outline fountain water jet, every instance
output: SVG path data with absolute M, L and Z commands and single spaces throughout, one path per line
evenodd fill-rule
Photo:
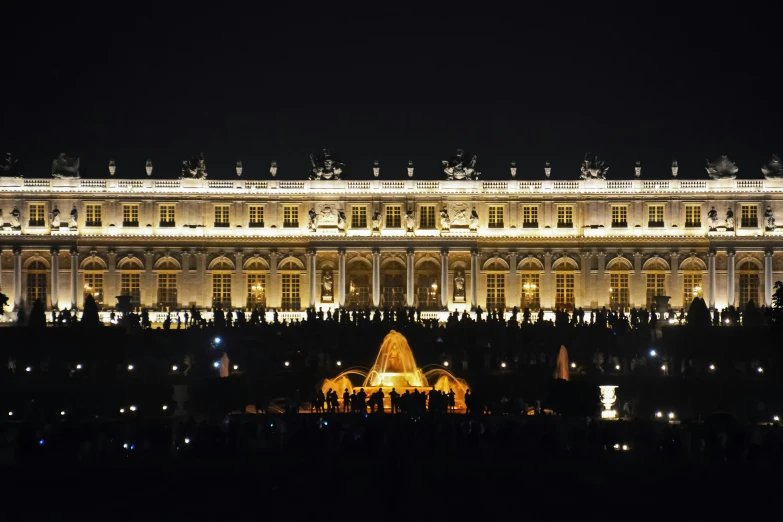
M 557 359 L 556 364 L 556 368 L 554 376 L 555 379 L 561 379 L 567 381 L 569 380 L 569 365 L 568 354 L 567 350 L 565 346 L 561 345 Z
M 448 393 L 451 388 L 455 394 L 455 404 L 457 408 L 464 408 L 464 396 L 468 387 L 466 382 L 453 376 L 448 370 L 438 368 L 424 372 L 417 366 L 407 339 L 397 331 L 393 330 L 384 337 L 375 362 L 368 372 L 352 369 L 344 371 L 331 379 L 325 379 L 321 386 L 324 393 L 330 388 L 341 394 L 346 388 L 350 394 L 356 388 L 349 379 L 352 374 L 364 377 L 362 385 L 366 392 L 370 393 L 378 388 L 384 388 L 385 398 L 384 409 L 390 409 L 390 400 L 388 393 L 392 387 L 400 394 L 417 389 L 423 391 L 434 386 L 436 390 Z

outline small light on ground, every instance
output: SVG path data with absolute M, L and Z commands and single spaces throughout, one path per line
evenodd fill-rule
M 627 451 L 629 450 L 629 446 L 625 444 L 621 446 L 623 451 Z
M 215 368 L 219 368 L 220 367 L 220 363 L 219 361 L 215 361 L 213 364 L 213 365 Z
M 443 365 L 446 367 L 450 366 L 449 365 L 449 362 L 448 361 L 444 361 Z
M 616 365 L 615 368 L 615 369 L 619 371 L 621 369 L 620 365 Z
M 128 371 L 132 371 L 134 370 L 134 366 L 133 364 L 129 364 L 127 367 Z
M 61 417 L 62 416 L 65 416 L 66 412 L 64 410 L 60 412 Z
M 240 369 L 239 368 L 239 366 L 237 365 L 233 365 L 233 369 L 236 370 Z
M 336 364 L 339 368 L 342 364 L 341 361 L 338 360 L 336 363 Z
M 662 371 L 666 371 L 667 367 L 666 365 L 662 365 L 661 368 Z
M 716 367 L 715 366 L 714 364 L 710 364 L 709 367 L 710 371 L 714 371 Z
M 214 344 L 219 345 L 222 341 L 223 340 L 219 337 L 215 337 L 214 340 Z
M 189 444 L 190 443 L 190 439 L 186 437 L 184 440 L 185 444 Z
M 773 421 L 775 422 L 779 422 L 780 421 L 780 417 L 778 415 L 774 415 L 773 417 Z
M 13 416 L 14 414 L 14 412 L 13 411 L 9 411 L 8 414 L 8 416 Z
M 290 365 L 289 361 L 285 361 L 284 364 L 285 367 L 289 367 Z
M 124 443 L 123 446 L 124 449 L 128 449 L 128 444 L 126 443 Z
M 76 367 L 77 370 L 81 370 L 82 368 L 82 364 L 77 364 Z
M 31 372 L 32 370 L 33 369 L 29 366 L 27 367 L 26 367 L 25 371 L 27 372 Z
M 762 367 L 758 367 L 757 370 L 758 373 L 763 374 L 764 370 Z
M 619 449 L 620 447 L 620 445 L 618 444 L 614 444 L 614 449 Z
M 662 418 L 663 415 L 661 411 L 657 411 L 655 414 L 655 417 L 658 418 Z
M 177 365 L 173 365 L 172 367 L 172 371 L 176 371 L 174 372 L 178 371 L 178 367 Z
M 507 366 L 505 362 L 502 362 L 501 365 L 502 368 L 506 368 L 506 366 Z
M 168 409 L 168 406 L 164 404 L 162 407 L 162 410 L 165 411 Z
M 656 350 L 652 349 L 653 350 L 650 350 L 649 354 L 651 357 L 655 357 L 657 354 Z
M 135 412 L 137 409 L 135 405 L 132 405 L 129 407 L 130 411 Z
M 125 408 L 120 408 L 119 412 L 122 414 L 125 413 Z
M 575 369 L 577 366 L 575 362 L 571 362 L 570 366 L 571 366 L 572 369 Z
M 675 414 L 673 412 L 669 412 L 668 417 L 671 420 L 675 418 Z

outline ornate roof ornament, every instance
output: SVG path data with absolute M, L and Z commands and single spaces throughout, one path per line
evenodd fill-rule
M 147 159 L 145 165 L 145 170 L 148 177 L 152 175 L 153 169 L 153 164 L 151 159 Z
M 80 159 L 67 157 L 65 153 L 61 153 L 53 162 L 52 167 L 52 171 L 51 173 L 54 178 L 61 179 L 79 179 L 79 167 Z
M 606 179 L 606 174 L 610 168 L 605 166 L 605 162 L 594 155 L 586 153 L 581 168 L 581 179 Z
M 12 153 L 8 152 L 0 163 L 0 176 L 9 177 L 21 178 L 23 174 L 23 168 L 18 158 L 14 157 Z
M 678 174 L 679 169 L 678 162 L 675 158 L 672 162 L 671 168 L 672 176 L 676 178 Z
M 238 160 L 236 163 L 235 172 L 236 170 L 237 176 L 241 177 L 243 170 L 243 164 L 241 160 Z
M 183 160 L 181 176 L 182 179 L 206 179 L 208 174 L 207 173 L 205 161 L 203 152 L 189 160 Z
M 730 161 L 726 155 L 723 155 L 713 162 L 707 161 L 706 170 L 711 179 L 735 179 L 739 168 L 734 163 Z
M 116 163 L 114 159 L 109 159 L 108 169 L 110 176 L 114 176 L 116 171 Z
M 308 180 L 340 180 L 341 175 L 345 164 L 333 157 L 327 149 L 323 149 L 322 155 L 318 155 L 310 154 L 311 169 Z
M 773 154 L 771 158 L 767 164 L 760 169 L 764 175 L 766 179 L 778 179 L 783 178 L 783 165 L 780 158 L 777 155 Z
M 458 149 L 455 156 L 451 157 L 450 160 L 442 160 L 443 170 L 446 175 L 446 180 L 477 180 L 481 172 L 476 170 L 477 156 L 474 154 L 466 165 L 466 161 L 469 156 L 462 149 Z
M 278 168 L 278 166 L 275 160 L 271 161 L 269 171 L 271 176 L 275 178 Z

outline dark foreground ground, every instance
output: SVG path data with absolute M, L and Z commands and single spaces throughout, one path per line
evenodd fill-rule
M 4 468 L 2 520 L 433 520 L 474 520 L 485 517 L 527 520 L 703 520 L 715 517 L 726 520 L 779 513 L 779 470 L 757 463 L 723 463 L 701 464 L 690 461 L 635 457 L 629 453 L 612 453 L 601 458 L 533 455 L 526 459 L 456 455 L 433 458 L 404 456 L 328 455 L 321 458 L 281 454 L 253 458 L 206 456 L 190 459 L 135 460 L 132 456 L 122 463 L 61 464 L 33 459 Z

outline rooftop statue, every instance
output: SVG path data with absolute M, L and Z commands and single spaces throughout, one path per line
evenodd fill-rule
M 713 162 L 707 161 L 706 170 L 711 179 L 735 179 L 739 168 L 734 163 L 730 161 L 726 155 L 723 155 Z
M 206 170 L 206 166 L 203 153 L 201 153 L 189 160 L 183 160 L 182 167 L 181 178 L 186 179 L 188 178 L 193 179 L 206 179 L 208 174 Z
M 783 165 L 780 158 L 776 155 L 773 154 L 769 162 L 764 166 L 761 169 L 766 179 L 778 179 L 783 178 Z
M 339 180 L 345 164 L 333 157 L 327 149 L 323 149 L 322 155 L 318 155 L 310 154 L 311 169 L 308 180 Z
M 446 180 L 477 180 L 481 172 L 476 170 L 477 156 L 473 155 L 467 165 L 465 164 L 466 158 L 470 156 L 461 149 L 458 149 L 455 156 L 451 157 L 450 160 L 442 160 L 443 170 L 446 175 Z
M 79 170 L 80 158 L 68 158 L 65 153 L 62 153 L 53 161 L 51 173 L 54 178 L 61 179 L 66 179 L 68 178 L 79 179 Z
M 581 179 L 606 179 L 606 174 L 610 167 L 605 166 L 605 162 L 594 155 L 586 153 L 581 168 Z
M 8 152 L 0 164 L 0 176 L 11 177 L 22 177 L 23 173 L 22 166 L 18 159 L 12 155 L 12 153 Z

